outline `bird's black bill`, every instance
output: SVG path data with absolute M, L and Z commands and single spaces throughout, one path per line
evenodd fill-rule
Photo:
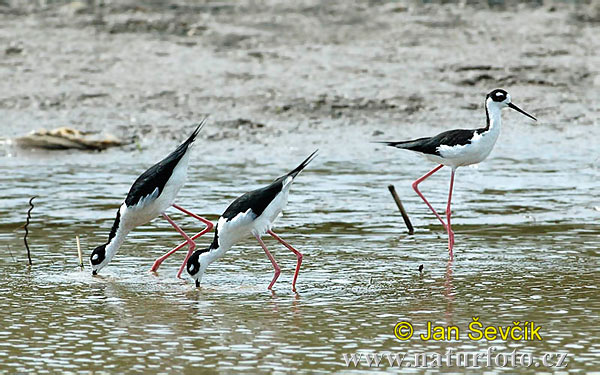
M 195 284 L 197 288 L 200 287 L 200 283 L 199 280 L 195 280 Z
M 93 276 L 97 275 L 97 271 L 95 270 L 93 270 L 92 273 L 92 275 L 95 275 Z
M 537 121 L 537 119 L 531 115 L 527 113 L 512 103 L 509 103 L 508 106 L 513 109 L 519 112 L 536 121 Z

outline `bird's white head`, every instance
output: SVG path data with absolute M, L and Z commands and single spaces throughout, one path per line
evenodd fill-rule
M 538 120 L 531 115 L 527 113 L 512 103 L 510 95 L 508 92 L 502 89 L 496 89 L 487 94 L 486 99 L 486 107 L 491 111 L 500 110 L 506 107 L 513 109 L 536 121 Z
M 208 266 L 215 259 L 211 259 L 210 248 L 206 248 L 204 249 L 196 250 L 189 258 L 186 265 L 186 269 L 189 275 L 194 279 L 196 287 L 199 287 L 203 275 L 205 271 Z

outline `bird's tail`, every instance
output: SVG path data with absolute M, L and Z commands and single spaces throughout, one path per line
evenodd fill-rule
M 416 139 L 418 140 L 398 141 L 391 142 L 389 141 L 383 141 L 371 142 L 374 143 L 385 144 L 385 145 L 397 148 L 410 150 L 418 144 L 416 143 L 422 140 L 420 139 Z
M 197 126 L 193 133 L 190 136 L 190 137 L 183 143 L 188 145 L 194 142 L 194 141 L 196 137 L 207 122 L 208 116 L 205 117 L 205 118 L 201 120 L 201 121 Z
M 318 151 L 318 149 L 317 149 L 303 161 L 300 165 L 286 175 L 293 177 L 291 178 L 295 178 L 311 161 L 315 158 Z

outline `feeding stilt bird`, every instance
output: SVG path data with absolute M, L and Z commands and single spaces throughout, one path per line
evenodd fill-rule
M 450 257 L 453 257 L 454 233 L 451 227 L 451 202 L 455 172 L 458 167 L 479 163 L 485 159 L 491 152 L 499 135 L 501 124 L 501 110 L 506 107 L 511 108 L 537 121 L 534 117 L 522 110 L 511 102 L 511 97 L 505 90 L 495 89 L 486 95 L 485 106 L 487 123 L 485 127 L 474 129 L 457 129 L 444 132 L 432 137 L 426 137 L 408 141 L 390 142 L 380 142 L 397 148 L 409 150 L 417 153 L 429 160 L 441 164 L 414 182 L 412 187 L 442 224 L 448 233 L 448 246 Z M 451 166 L 451 175 L 448 199 L 446 211 L 446 223 L 417 188 L 419 184 L 444 166 Z
M 291 289 L 296 292 L 295 286 L 302 260 L 302 254 L 282 239 L 271 230 L 273 223 L 281 214 L 287 203 L 289 191 L 294 180 L 297 176 L 314 158 L 318 150 L 314 152 L 292 171 L 278 178 L 268 186 L 245 193 L 232 202 L 218 220 L 213 241 L 208 248 L 195 251 L 187 262 L 187 271 L 195 281 L 197 287 L 199 287 L 202 277 L 207 267 L 213 262 L 224 255 L 233 245 L 249 235 L 253 235 L 257 240 L 271 262 L 275 270 L 275 274 L 267 289 L 272 288 L 280 274 L 280 268 L 261 238 L 265 233 L 269 234 L 295 254 L 297 258 L 297 263 Z
M 116 218 L 110 232 L 108 242 L 94 249 L 90 257 L 93 275 L 95 275 L 110 262 L 130 231 L 136 227 L 144 224 L 161 215 L 185 238 L 189 248 L 188 253 L 178 272 L 177 277 L 179 278 L 189 257 L 195 248 L 194 239 L 211 230 L 213 226 L 211 222 L 194 214 L 175 204 L 174 201 L 179 191 L 186 181 L 191 145 L 207 120 L 205 118 L 197 127 L 188 139 L 181 144 L 175 151 L 140 175 L 132 186 L 124 202 L 117 211 Z M 171 206 L 203 222 L 207 227 L 197 234 L 190 238 L 165 212 Z M 156 260 L 151 270 L 155 271 L 168 256 L 183 246 L 179 246 Z

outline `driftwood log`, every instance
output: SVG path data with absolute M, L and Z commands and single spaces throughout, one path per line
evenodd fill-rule
M 91 135 L 72 128 L 61 127 L 51 130 L 41 129 L 30 133 L 24 136 L 15 139 L 17 145 L 24 148 L 59 149 L 103 150 L 110 147 L 120 146 L 125 143 L 111 135 Z

